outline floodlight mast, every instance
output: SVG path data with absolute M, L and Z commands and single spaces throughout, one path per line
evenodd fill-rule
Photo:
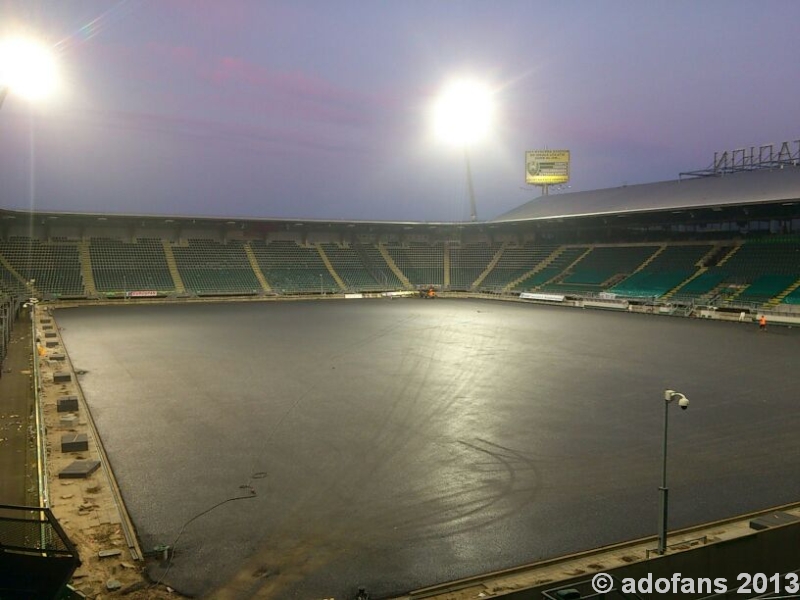
M 468 149 L 465 145 L 464 150 L 466 166 L 467 183 L 470 206 L 470 220 L 473 222 L 477 221 L 476 203 L 470 161 Z
M 491 126 L 493 111 L 491 90 L 486 86 L 478 82 L 469 80 L 452 81 L 442 92 L 433 106 L 433 123 L 437 136 L 443 141 L 461 148 L 465 157 L 467 188 L 470 206 L 470 220 L 474 222 L 477 218 L 475 194 L 469 152 L 470 146 L 484 138 Z

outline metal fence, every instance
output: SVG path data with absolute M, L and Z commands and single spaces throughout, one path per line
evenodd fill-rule
M 43 508 L 8 505 L 0 505 L 0 547 L 4 552 L 11 551 L 41 555 L 77 556 L 77 551 L 48 508 Z

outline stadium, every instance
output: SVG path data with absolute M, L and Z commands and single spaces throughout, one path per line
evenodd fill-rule
M 3 598 L 94 597 L 123 587 L 135 597 L 161 597 L 165 586 L 192 597 L 243 598 L 382 598 L 553 597 L 552 588 L 568 588 L 573 597 L 591 597 L 584 584 L 595 572 L 608 571 L 620 578 L 646 569 L 729 577 L 745 569 L 782 574 L 799 569 L 796 435 L 800 301 L 800 150 L 786 142 L 763 159 L 720 160 L 710 169 L 665 182 L 542 196 L 490 221 L 457 223 L 248 219 L 3 210 L 0 214 L 0 267 L 3 295 L 3 395 L 22 394 L 3 409 L 6 493 L 19 499 L 3 509 Z M 659 510 L 666 536 L 667 417 L 672 412 L 670 539 L 655 537 Z M 585 567 L 564 567 L 559 577 L 529 574 L 558 567 L 564 557 L 589 556 Z M 688 413 L 666 408 L 678 397 L 693 401 Z M 659 487 L 663 404 L 664 479 Z M 734 537 L 726 537 L 741 519 L 751 525 Z M 623 552 L 617 562 L 597 550 Z

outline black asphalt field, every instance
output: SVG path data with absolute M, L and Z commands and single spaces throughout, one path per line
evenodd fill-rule
M 670 527 L 686 526 L 799 500 L 800 336 L 798 329 L 772 328 L 766 334 L 751 325 L 483 301 L 436 299 L 111 307 L 59 310 L 56 315 L 74 367 L 88 371 L 80 379 L 144 548 L 173 543 L 183 528 L 166 581 L 181 591 L 204 596 L 227 585 L 227 598 L 346 598 L 361 584 L 378 597 L 452 579 L 656 533 L 665 387 L 688 395 L 689 410 L 670 407 Z M 249 495 L 248 483 L 257 495 L 210 508 L 228 499 Z

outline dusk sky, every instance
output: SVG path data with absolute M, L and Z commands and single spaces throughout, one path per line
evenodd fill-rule
M 708 167 L 715 151 L 800 138 L 800 65 L 797 54 L 800 2 L 796 0 L 537 1 L 533 0 L 125 0 L 0 0 L 0 37 L 24 29 L 55 46 L 63 80 L 58 95 L 36 106 L 10 93 L 0 111 L 0 205 L 5 208 L 108 213 L 368 220 L 458 221 L 470 218 L 463 150 L 434 140 L 428 112 L 441 87 L 456 76 L 485 81 L 493 91 L 497 120 L 487 139 L 469 149 L 479 220 L 489 220 L 539 195 L 524 183 L 524 152 L 532 148 L 570 149 L 572 158 L 570 192 L 674 179 L 680 172 Z

